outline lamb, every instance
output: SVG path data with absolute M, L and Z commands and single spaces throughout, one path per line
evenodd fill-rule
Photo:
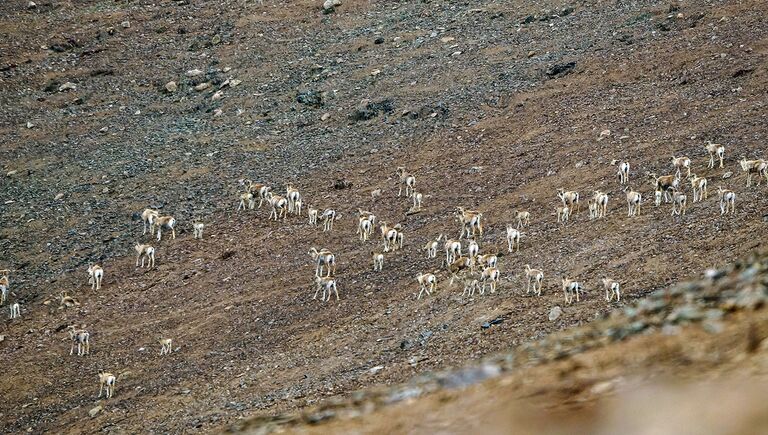
M 101 288 L 101 284 L 103 277 L 104 273 L 103 268 L 98 265 L 89 265 L 88 270 L 89 278 L 88 283 L 92 285 L 92 290 L 94 289 L 98 290 Z
M 336 295 L 337 301 L 339 300 L 339 296 L 337 288 L 336 279 L 329 277 L 322 277 L 316 276 L 316 292 L 312 299 L 316 299 L 317 293 L 322 289 L 321 301 L 325 300 L 327 302 L 331 300 L 332 289 Z M 325 299 L 326 291 L 328 292 L 327 300 Z
M 246 203 L 248 209 L 254 209 L 255 205 L 255 201 L 253 196 L 250 192 L 246 192 L 239 195 L 240 201 L 237 210 L 246 210 Z
M 533 281 L 533 291 L 538 295 L 536 296 L 541 296 L 541 290 L 544 274 L 540 269 L 531 269 L 527 263 L 525 266 L 525 274 L 527 278 L 527 285 L 526 294 L 530 293 L 531 289 L 531 284 Z
M 596 206 L 596 213 L 595 218 L 604 218 L 607 213 L 607 207 L 609 198 L 607 194 L 601 191 L 597 190 L 594 191 L 594 195 L 593 199 Z
M 711 141 L 707 141 L 705 147 L 709 155 L 709 159 L 708 168 L 714 168 L 715 163 L 714 158 L 715 154 L 719 159 L 719 168 L 723 168 L 723 162 L 725 147 L 719 144 L 713 143 Z
M 99 399 L 106 388 L 106 397 L 107 399 L 111 398 L 114 394 L 115 385 L 116 381 L 116 377 L 112 374 L 107 372 L 99 371 L 98 375 L 100 383 Z
M 692 188 L 693 192 L 693 202 L 701 201 L 708 197 L 707 186 L 708 183 L 706 178 L 702 177 L 698 177 L 696 174 L 692 174 L 691 181 Z
M 473 239 L 478 233 L 480 237 L 482 237 L 483 229 L 481 221 L 482 213 L 478 211 L 466 210 L 462 207 L 457 207 L 455 214 L 457 220 L 462 226 L 461 231 L 459 236 L 459 240 L 463 237 L 466 231 L 467 238 L 470 238 L 470 229 Z
M 626 198 L 628 206 L 628 217 L 636 216 L 640 216 L 640 208 L 642 200 L 642 194 L 630 189 L 626 194 Z
M 146 257 L 147 261 L 147 268 L 151 268 L 155 266 L 155 248 L 149 245 L 141 244 L 136 244 L 134 248 L 137 254 L 136 267 L 139 267 L 139 260 L 141 260 L 141 266 L 143 269 Z
M 686 208 L 687 202 L 687 196 L 683 193 L 677 190 L 673 190 L 673 196 L 672 211 L 671 215 L 685 215 Z
M 591 220 L 596 219 L 598 215 L 598 207 L 597 203 L 593 200 L 588 200 L 588 204 L 589 218 Z
M 579 204 L 580 196 L 578 192 L 570 191 L 566 191 L 562 188 L 557 188 L 557 194 L 558 198 L 562 201 L 564 207 L 566 207 L 573 212 L 575 204 L 575 212 L 579 212 Z
M 489 284 L 491 293 L 495 292 L 499 279 L 500 273 L 498 269 L 494 267 L 486 267 L 482 272 L 480 276 L 480 280 L 482 283 L 481 294 L 484 294 L 486 284 Z
M 314 208 L 310 208 L 308 211 L 309 223 L 310 225 L 315 226 L 317 225 L 317 221 L 319 213 L 319 210 Z
M 506 233 L 508 245 L 508 252 L 512 252 L 516 249 L 519 253 L 521 235 L 523 235 L 519 229 L 515 228 L 509 223 L 506 228 Z
M 470 297 L 474 296 L 475 290 L 479 288 L 479 281 L 471 276 L 464 279 L 464 290 L 462 294 L 462 298 L 467 293 Z
M 690 158 L 685 156 L 681 157 L 677 157 L 672 156 L 672 165 L 676 170 L 675 175 L 679 178 L 681 174 L 681 169 L 685 168 L 687 170 L 687 174 L 686 178 L 691 178 L 691 171 L 690 166 L 691 162 Z
M 172 351 L 172 339 L 170 338 L 167 338 L 163 339 L 159 339 L 158 341 L 161 346 L 160 355 L 166 355 L 171 353 Z
M 558 223 L 562 222 L 563 225 L 567 224 L 571 212 L 569 207 L 567 206 L 558 206 L 556 209 L 557 217 L 557 221 Z
M 270 193 L 268 196 L 268 202 L 272 208 L 269 217 L 270 220 L 274 215 L 274 220 L 278 221 L 281 216 L 285 222 L 287 218 L 287 209 L 288 201 L 285 197 L 278 195 L 274 195 Z
M 426 254 L 428 259 L 431 258 L 436 258 L 437 254 L 437 249 L 439 245 L 439 242 L 443 236 L 441 233 L 436 240 L 433 240 L 429 242 L 424 246 L 424 250 L 426 250 Z
M 446 253 L 446 265 L 450 265 L 455 259 L 462 256 L 461 249 L 461 244 L 459 241 L 451 240 L 446 240 L 444 245 L 444 249 Z
M 662 201 L 662 191 L 658 190 L 654 191 L 654 199 L 655 197 L 654 203 L 656 207 L 660 206 Z
M 399 177 L 399 181 L 398 186 L 399 186 L 398 197 L 401 197 L 403 185 L 405 186 L 405 193 L 406 197 L 411 196 L 414 190 L 416 181 L 414 176 L 406 172 L 405 167 L 397 167 L 396 172 Z
M 203 238 L 203 233 L 205 225 L 202 223 L 194 223 L 193 226 L 193 238 L 202 240 Z
M 330 251 L 325 249 L 318 250 L 312 246 L 308 254 L 316 261 L 316 277 L 321 277 L 324 268 L 326 268 L 326 277 L 330 277 L 332 274 L 335 275 L 336 269 L 335 255 Z
M 768 182 L 768 161 L 759 159 L 757 160 L 746 160 L 746 158 L 742 156 L 742 160 L 739 162 L 741 167 L 743 171 L 747 173 L 747 177 L 746 186 L 749 187 L 751 186 L 751 178 L 753 173 L 758 174 L 758 178 L 757 185 L 759 186 L 761 181 L 761 177 L 765 177 Z
M 326 209 L 320 217 L 323 219 L 323 232 L 331 231 L 333 229 L 333 225 L 334 221 L 340 219 L 341 215 L 337 213 L 334 209 Z
M 175 232 L 175 228 L 176 220 L 171 216 L 164 216 L 158 217 L 155 221 L 155 226 L 157 229 L 157 240 L 161 242 L 162 233 L 162 229 L 170 230 L 172 233 L 172 239 L 176 238 Z
M 68 330 L 71 343 L 70 355 L 73 355 L 75 346 L 77 346 L 77 355 L 82 356 L 89 353 L 89 332 L 84 329 L 76 329 L 75 326 L 69 326 Z
M 583 289 L 582 284 L 576 281 L 570 279 L 564 278 L 562 280 L 562 287 L 564 292 L 565 298 L 565 303 L 570 305 L 573 301 L 575 295 L 576 302 L 580 302 L 580 293 L 583 293 Z
M 294 203 L 294 209 L 296 214 L 300 216 L 302 211 L 303 203 L 302 199 L 297 199 Z
M 10 305 L 10 319 L 15 319 L 20 317 L 20 304 L 17 302 Z
M 606 301 L 610 302 L 615 294 L 617 302 L 621 301 L 620 300 L 620 283 L 614 280 L 607 278 L 603 278 L 602 280 L 606 294 Z
M 154 225 L 155 219 L 159 217 L 159 211 L 155 210 L 148 208 L 142 212 L 141 217 L 144 227 L 142 236 L 146 234 L 148 227 L 150 231 L 150 234 L 154 234 Z
M 517 228 L 524 228 L 524 226 L 529 225 L 530 217 L 530 213 L 527 211 L 517 211 L 515 217 L 516 215 L 517 224 Z
M 413 202 L 413 206 L 411 210 L 414 211 L 419 211 L 421 210 L 421 206 L 423 195 L 422 193 L 417 192 L 413 192 L 412 196 Z
M 418 301 L 421 297 L 422 293 L 426 291 L 427 295 L 428 296 L 432 294 L 430 293 L 436 289 L 437 281 L 435 274 L 427 273 L 428 274 L 419 273 L 416 278 L 416 279 L 420 286 L 420 290 L 417 299 Z
M 619 169 L 617 173 L 621 185 L 627 184 L 628 182 L 630 166 L 628 162 L 623 162 L 619 164 Z
M 286 195 L 288 210 L 289 213 L 299 214 L 300 216 L 300 211 L 297 206 L 297 202 L 301 201 L 301 197 L 300 192 L 296 189 L 289 185 L 287 188 Z
M 729 212 L 732 214 L 735 212 L 735 206 L 736 194 L 732 190 L 724 189 L 720 186 L 718 186 L 718 195 L 720 198 L 720 205 L 721 215 L 725 214 Z

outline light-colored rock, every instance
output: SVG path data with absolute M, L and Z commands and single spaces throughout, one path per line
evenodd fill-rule
M 323 4 L 323 8 L 325 11 L 329 11 L 333 10 L 336 6 L 340 6 L 342 4 L 341 0 L 326 0 Z
M 551 309 L 549 313 L 548 318 L 550 321 L 554 321 L 558 319 L 562 314 L 562 309 L 558 306 L 556 306 Z
M 321 120 L 324 121 L 325 121 L 331 118 L 331 114 L 329 113 L 325 113 L 321 116 Z
M 211 87 L 213 85 L 209 82 L 205 82 L 197 85 L 193 88 L 197 91 L 203 91 Z
M 35 125 L 31 122 L 27 122 L 26 125 L 27 128 L 30 129 L 34 127 Z
M 166 82 L 165 88 L 167 92 L 172 93 L 176 92 L 178 88 L 178 87 L 175 81 L 171 81 L 167 83 Z
M 384 366 L 376 366 L 370 369 L 369 370 L 369 371 L 371 374 L 375 374 L 379 372 L 384 369 Z
M 611 135 L 611 130 L 607 129 L 601 131 L 597 140 L 600 141 Z
M 195 77 L 200 76 L 204 74 L 204 72 L 198 69 L 191 69 L 193 70 L 189 70 L 184 74 L 188 77 Z
M 731 178 L 733 176 L 733 172 L 729 171 L 723 174 L 722 178 L 725 179 Z
M 54 200 L 59 200 L 63 198 L 64 197 L 64 193 L 59 193 L 55 195 Z
M 92 418 L 96 417 L 103 409 L 102 406 L 98 405 L 90 410 L 89 412 L 89 416 Z
M 70 90 L 76 90 L 76 84 L 71 82 L 67 82 L 58 87 L 58 91 L 61 92 L 67 91 Z
M 9 177 L 14 175 L 18 173 L 18 170 L 12 170 L 6 173 L 8 174 L 5 174 Z
M 131 26 L 130 22 L 127 19 L 125 22 L 124 20 L 121 24 L 122 27 L 127 29 L 128 28 L 132 27 Z
M 222 99 L 224 95 L 223 91 L 219 90 L 212 95 L 211 99 L 215 101 L 218 100 Z

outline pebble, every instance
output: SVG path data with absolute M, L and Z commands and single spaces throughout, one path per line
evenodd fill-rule
M 102 410 L 103 409 L 100 405 L 93 408 L 89 411 L 89 416 L 92 418 L 96 417 Z
M 211 87 L 212 86 L 210 82 L 205 82 L 195 86 L 194 89 L 197 91 L 202 91 L 207 89 Z
M 172 93 L 176 92 L 178 88 L 176 83 L 175 81 L 171 81 L 167 83 L 166 82 L 165 88 L 167 92 Z
M 325 121 L 331 118 L 331 114 L 329 113 L 325 113 L 321 116 L 321 120 L 324 121 Z
M 123 21 L 121 24 L 122 27 L 127 29 L 128 28 L 132 27 L 131 26 L 130 22 L 126 20 L 127 21 Z
M 27 128 L 30 129 L 34 127 L 34 124 L 31 122 L 27 122 L 26 125 Z

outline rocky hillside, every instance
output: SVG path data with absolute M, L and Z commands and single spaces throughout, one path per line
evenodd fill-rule
M 22 319 L 4 320 L 0 356 L 6 363 L 0 410 L 2 431 L 216 431 L 255 415 L 279 415 L 350 397 L 354 390 L 404 382 L 423 372 L 463 366 L 482 357 L 585 324 L 710 267 L 724 267 L 758 247 L 767 222 L 765 184 L 747 188 L 737 161 L 741 156 L 765 158 L 768 33 L 765 3 L 754 1 L 607 2 L 487 1 L 441 2 L 347 1 L 326 13 L 319 1 L 29 1 L 0 3 L 0 163 L 1 167 L 0 268 L 12 269 L 10 302 L 21 303 Z M 519 253 L 501 257 L 502 279 L 498 293 L 466 299 L 449 281 L 438 260 L 426 259 L 420 247 L 440 234 L 459 235 L 452 213 L 457 205 L 483 210 L 486 230 L 482 250 L 505 252 L 504 228 L 519 208 L 532 212 Z M 300 188 L 307 206 L 338 209 L 342 217 L 329 234 L 292 215 L 284 224 L 267 221 L 268 209 L 236 212 L 239 178 L 266 182 L 282 193 L 288 183 Z M 689 155 L 695 173 L 710 179 L 710 198 L 694 204 L 686 181 L 687 215 L 671 217 L 669 204 L 654 208 L 648 173 L 671 174 L 671 156 Z M 387 256 L 383 273 L 371 272 L 370 252 L 382 249 L 378 239 L 362 245 L 355 236 L 355 210 L 367 207 L 385 221 L 403 224 L 407 244 L 401 253 Z M 134 217 L 148 205 L 179 219 L 178 239 L 155 242 L 159 267 L 150 271 L 135 269 L 132 245 L 150 240 Z M 331 248 L 337 255 L 340 302 L 313 301 L 311 246 Z M 645 196 L 641 217 L 628 218 L 613 159 L 631 161 L 630 185 Z M 397 197 L 395 167 L 403 165 L 413 172 L 425 197 L 422 213 L 406 214 L 411 201 Z M 580 191 L 584 205 L 565 227 L 555 222 L 556 188 Z M 66 326 L 84 323 L 91 334 L 92 354 L 83 358 L 69 357 Z M 584 281 L 588 297 L 575 305 L 563 306 L 559 283 L 565 275 Z M 590 222 L 584 207 L 595 188 L 611 195 L 607 218 Z M 524 263 L 545 270 L 544 296 L 525 295 Z M 416 302 L 416 273 L 438 270 L 439 292 Z M 116 398 L 96 401 L 100 368 L 119 375 Z M 715 192 L 719 184 L 738 194 L 736 213 L 721 217 Z M 623 282 L 623 302 L 605 302 L 599 280 L 606 275 Z M 726 145 L 725 168 L 707 169 L 706 140 Z M 85 270 L 90 261 L 105 266 L 104 289 L 91 291 Z M 173 337 L 176 352 L 160 359 L 157 338 Z M 207 223 L 205 241 L 193 241 L 190 227 L 195 220 Z M 57 309 L 61 290 L 79 299 L 80 307 Z M 563 314 L 550 322 L 548 314 L 559 305 Z M 375 202 L 369 193 L 379 187 L 384 193 Z M 350 188 L 335 189 L 337 179 L 351 183 Z

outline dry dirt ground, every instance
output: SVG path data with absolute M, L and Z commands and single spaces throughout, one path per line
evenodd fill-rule
M 663 287 L 731 262 L 760 246 L 766 232 L 766 183 L 748 188 L 736 161 L 742 156 L 765 158 L 768 31 L 765 1 L 608 2 L 490 1 L 440 2 L 347 1 L 332 14 L 323 14 L 317 1 L 179 1 L 53 1 L 7 1 L 0 4 L 0 160 L 3 171 L 0 204 L 0 267 L 12 269 L 10 301 L 22 304 L 22 318 L 2 323 L 0 431 L 6 432 L 205 432 L 218 431 L 257 415 L 280 415 L 346 397 L 358 389 L 398 384 L 423 373 L 459 367 L 491 354 L 585 324 Z M 426 259 L 420 247 L 439 234 L 459 235 L 452 213 L 457 205 L 483 210 L 486 232 L 481 241 L 483 251 L 504 251 L 504 228 L 519 208 L 532 212 L 520 252 L 501 257 L 502 280 L 498 293 L 465 298 L 459 286 L 449 287 L 439 261 Z M 342 216 L 331 233 L 323 233 L 295 215 L 280 223 L 267 221 L 267 209 L 236 213 L 240 177 L 268 183 L 281 193 L 289 183 L 302 190 L 306 206 L 337 209 Z M 684 217 L 671 217 L 669 204 L 655 208 L 646 172 L 671 173 L 671 156 L 690 155 L 695 173 L 710 178 L 710 198 L 690 204 Z M 379 238 L 362 245 L 355 236 L 355 210 L 368 208 L 385 221 L 404 225 L 405 250 L 387 256 L 383 273 L 371 272 L 370 252 L 381 249 Z M 150 240 L 131 216 L 149 205 L 179 219 L 179 238 L 156 243 L 158 266 L 150 271 L 134 268 L 133 243 Z M 337 253 L 340 300 L 323 303 L 312 299 L 313 266 L 307 252 L 314 245 Z M 631 185 L 645 196 L 641 217 L 628 218 L 613 159 L 632 162 Z M 401 164 L 414 173 L 425 196 L 422 213 L 406 215 L 410 200 L 397 197 L 395 168 Z M 587 299 L 567 307 L 555 322 L 546 318 L 552 307 L 563 304 L 558 281 L 565 275 L 584 281 Z M 556 188 L 580 191 L 584 205 L 565 228 L 555 223 Z M 83 323 L 91 333 L 91 355 L 70 358 L 65 327 Z M 546 271 L 543 297 L 526 296 L 521 268 L 527 263 Z M 610 194 L 608 218 L 589 222 L 584 204 L 595 188 Z M 416 301 L 416 273 L 438 270 L 438 293 Z M 718 185 L 737 191 L 737 213 L 720 217 L 715 191 Z M 622 280 L 623 302 L 605 303 L 598 282 L 604 275 Z M 97 402 L 99 369 L 118 374 L 116 397 Z M 725 168 L 706 169 L 706 139 L 726 145 Z M 99 262 L 107 270 L 102 290 L 90 291 L 85 270 L 89 262 Z M 79 299 L 81 306 L 59 310 L 56 297 L 63 290 Z M 160 337 L 173 337 L 176 351 L 166 357 L 158 356 Z M 191 240 L 191 224 L 199 220 L 207 224 L 205 241 Z M 351 189 L 333 189 L 336 179 L 351 181 Z M 369 193 L 378 187 L 384 194 L 375 202 Z M 644 347 L 627 343 L 620 353 Z M 76 89 L 58 91 L 70 81 Z

